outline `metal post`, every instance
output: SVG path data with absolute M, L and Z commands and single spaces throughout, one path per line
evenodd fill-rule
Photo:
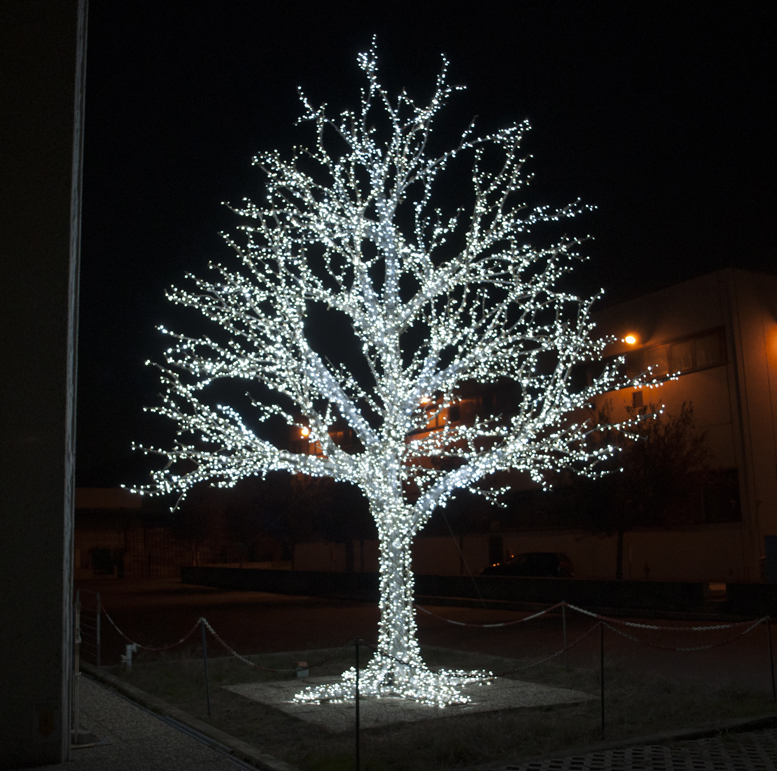
M 604 662 L 603 631 L 603 622 L 600 622 L 599 629 L 600 653 L 600 686 L 601 716 L 601 738 L 605 739 L 605 707 Z
M 360 669 L 359 658 L 359 650 L 360 638 L 355 638 L 355 671 L 356 675 L 355 682 L 355 767 L 356 771 L 360 771 L 360 705 L 359 682 L 359 673 Z
M 566 609 L 566 603 L 564 600 L 562 603 L 562 618 L 563 640 L 563 644 L 565 656 L 565 662 L 567 673 L 569 670 L 569 663 L 567 641 Z
M 80 591 L 76 591 L 74 634 L 74 682 L 73 702 L 74 709 L 71 742 L 77 744 L 79 741 L 80 725 L 80 649 L 81 637 L 80 618 L 81 612 Z
M 201 631 L 202 635 L 203 658 L 204 664 L 204 670 L 206 691 L 207 707 L 208 716 L 211 717 L 211 707 L 209 685 L 206 638 L 206 633 L 204 619 L 200 618 Z
M 101 596 L 99 592 L 96 595 L 96 650 L 97 648 L 96 657 L 96 664 L 98 668 L 101 666 Z
M 772 692 L 774 701 L 777 701 L 777 690 L 775 684 L 775 674 L 771 632 L 771 619 L 767 616 L 766 626 L 767 628 L 767 635 L 769 648 L 770 668 Z

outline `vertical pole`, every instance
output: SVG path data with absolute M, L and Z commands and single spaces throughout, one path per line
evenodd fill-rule
M 96 596 L 96 647 L 97 651 L 96 656 L 96 664 L 98 668 L 101 666 L 101 596 L 99 591 Z
M 605 739 L 605 707 L 604 662 L 603 631 L 603 622 L 600 622 L 599 629 L 600 653 L 600 691 L 601 713 L 601 738 Z
M 769 650 L 770 668 L 772 692 L 773 696 L 773 701 L 777 701 L 777 690 L 775 684 L 775 674 L 773 653 L 771 631 L 771 619 L 767 615 L 766 627 L 767 625 L 767 634 Z
M 564 600 L 562 603 L 562 618 L 563 640 L 563 644 L 565 656 L 565 663 L 567 673 L 569 670 L 569 661 L 568 657 L 567 636 L 566 613 L 566 603 Z
M 356 771 L 360 771 L 360 705 L 359 682 L 359 671 L 360 667 L 359 660 L 359 650 L 360 638 L 355 638 L 355 671 L 356 675 L 355 682 L 355 765 Z
M 80 618 L 81 612 L 80 591 L 77 591 L 76 596 L 74 634 L 74 689 L 73 696 L 74 704 L 71 743 L 79 743 L 80 723 L 80 647 L 81 639 Z
M 207 707 L 208 717 L 211 717 L 211 707 L 209 685 L 206 638 L 206 634 L 205 625 L 202 618 L 200 618 L 200 622 L 202 638 L 204 669 L 206 691 Z

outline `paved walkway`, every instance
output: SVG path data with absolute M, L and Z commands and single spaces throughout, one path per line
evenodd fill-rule
M 90 729 L 97 739 L 97 745 L 71 750 L 71 762 L 41 767 L 45 769 L 61 769 L 65 771 L 233 771 L 237 768 L 250 769 L 254 767 L 228 756 L 225 752 L 205 744 L 164 721 L 156 715 L 142 708 L 101 685 L 82 676 L 81 693 L 81 725 Z
M 774 771 L 777 767 L 777 729 L 726 734 L 723 738 L 709 738 L 658 744 L 639 745 L 598 750 L 580 754 L 484 768 L 479 771 Z

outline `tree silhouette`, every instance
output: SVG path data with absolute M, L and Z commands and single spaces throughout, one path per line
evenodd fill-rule
M 578 514 L 576 518 L 596 533 L 617 533 L 615 579 L 623 578 L 624 534 L 637 527 L 678 524 L 694 520 L 693 510 L 700 508 L 703 482 L 710 476 L 708 461 L 709 454 L 704 436 L 695 429 L 692 403 L 683 403 L 678 414 L 670 416 L 654 405 L 627 410 L 635 420 L 633 428 L 627 434 L 611 429 L 611 405 L 606 403 L 597 415 L 601 429 L 590 434 L 593 444 L 618 447 L 620 451 L 617 456 L 602 464 L 602 468 L 613 472 L 594 479 L 577 477 L 568 481 L 566 492 Z

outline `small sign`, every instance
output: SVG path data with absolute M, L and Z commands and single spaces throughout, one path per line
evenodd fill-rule
M 58 703 L 55 701 L 46 701 L 42 702 L 36 702 L 34 706 L 34 729 L 35 743 L 43 743 L 57 740 L 59 735 L 60 721 L 60 712 Z
M 308 665 L 306 661 L 302 661 L 297 663 L 297 677 L 309 677 L 309 672 Z

